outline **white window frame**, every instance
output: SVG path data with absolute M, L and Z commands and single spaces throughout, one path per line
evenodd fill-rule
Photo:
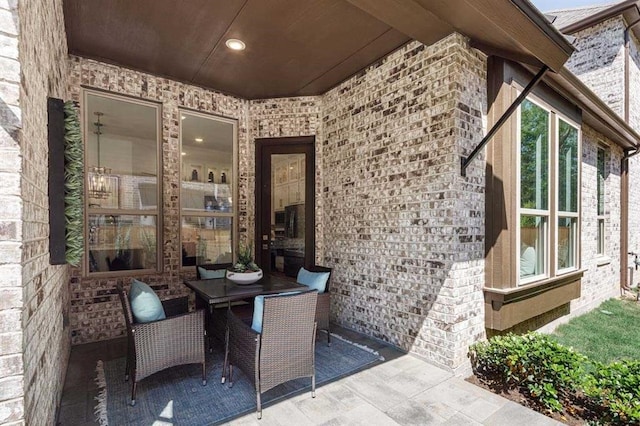
M 607 255 L 606 245 L 607 227 L 607 220 L 608 218 L 606 206 L 607 192 L 607 175 L 608 147 L 602 144 L 598 144 L 596 154 L 596 234 L 596 255 L 599 257 L 606 257 Z M 599 155 L 601 151 L 604 155 L 603 186 L 602 196 L 603 210 L 601 214 L 598 212 L 598 208 L 600 200 L 597 195 L 599 184 Z
M 516 260 L 517 281 L 519 285 L 524 285 L 544 279 L 549 276 L 549 260 L 550 244 L 549 246 L 550 234 L 549 230 L 551 210 L 550 199 L 551 190 L 548 190 L 547 197 L 547 210 L 521 208 L 521 165 L 520 156 L 522 147 L 521 144 L 521 134 L 522 128 L 521 123 L 522 117 L 520 105 L 517 110 L 517 149 L 517 167 L 516 178 L 517 198 L 516 202 L 517 210 L 517 216 L 516 236 L 517 240 L 516 247 L 517 251 Z M 521 223 L 522 215 L 527 216 L 535 216 L 544 218 L 544 249 L 543 272 L 539 274 L 524 278 L 520 277 Z M 552 115 L 550 109 L 543 105 L 530 95 L 526 100 L 543 109 L 549 113 L 548 130 L 549 157 L 547 175 L 551 179 L 551 123 Z
M 580 126 L 570 119 L 555 112 L 555 125 L 556 131 L 554 148 L 557 154 L 554 166 L 556 170 L 555 188 L 555 203 L 556 207 L 555 211 L 556 215 L 555 226 L 556 255 L 554 260 L 555 266 L 555 275 L 561 275 L 578 270 L 580 263 L 580 236 L 581 222 L 580 218 L 581 204 L 581 181 L 582 163 L 581 159 L 582 151 L 582 134 Z M 559 170 L 559 143 L 560 119 L 577 130 L 577 175 L 576 192 L 577 212 L 570 212 L 560 210 L 559 205 L 559 179 L 560 175 Z M 562 218 L 569 218 L 576 219 L 574 225 L 573 239 L 572 243 L 575 248 L 574 257 L 574 266 L 559 269 L 557 260 L 558 240 L 558 220 Z
M 580 234 L 581 230 L 581 176 L 582 134 L 580 125 L 559 112 L 533 95 L 529 95 L 526 100 L 548 112 L 549 116 L 548 142 L 549 146 L 548 172 L 548 191 L 547 210 L 521 208 L 521 139 L 522 121 L 521 107 L 517 108 L 516 155 L 516 212 L 516 269 L 517 286 L 523 286 L 579 270 L 581 262 Z M 558 192 L 559 176 L 558 170 L 559 164 L 559 127 L 560 119 L 578 130 L 578 150 L 577 154 L 578 170 L 578 178 L 576 191 L 577 203 L 577 212 L 567 212 L 559 210 L 558 206 L 559 190 Z M 544 265 L 543 272 L 526 278 L 520 278 L 521 220 L 523 215 L 528 216 L 544 217 Z M 574 247 L 575 266 L 559 269 L 557 259 L 558 225 L 559 218 L 567 218 L 575 218 Z M 551 259 L 551 244 L 555 244 L 556 248 L 554 258 Z

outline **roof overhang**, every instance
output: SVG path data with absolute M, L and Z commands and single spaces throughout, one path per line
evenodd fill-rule
M 627 0 L 622 2 L 621 2 L 581 20 L 575 22 L 560 29 L 561 33 L 572 34 L 598 24 L 619 15 L 622 15 L 627 23 L 637 22 L 640 18 L 640 1 L 636 0 Z M 638 36 L 635 28 L 634 33 Z
M 558 71 L 573 52 L 571 45 L 528 0 L 281 0 L 268 2 L 261 0 L 229 0 L 221 1 L 191 0 L 180 2 L 169 0 L 63 0 L 69 54 L 98 60 L 251 99 L 322 94 L 414 38 L 428 46 L 454 32 L 467 36 L 473 46 L 487 53 Z M 224 46 L 228 38 L 241 38 L 248 48 L 241 52 L 232 52 Z
M 546 65 L 553 71 L 559 71 L 574 50 L 570 42 L 527 0 L 384 0 L 347 0 L 352 4 L 366 11 L 381 21 L 423 43 L 429 45 L 454 31 L 463 34 L 471 39 L 473 46 L 489 54 L 493 54 L 538 66 Z

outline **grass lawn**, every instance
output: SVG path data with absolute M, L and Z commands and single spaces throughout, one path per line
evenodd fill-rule
M 607 363 L 617 360 L 626 359 L 640 360 L 640 305 L 637 301 L 611 299 L 606 301 L 598 308 L 588 313 L 570 320 L 567 324 L 559 326 L 552 336 L 561 344 L 572 347 L 579 352 L 587 356 L 592 360 Z

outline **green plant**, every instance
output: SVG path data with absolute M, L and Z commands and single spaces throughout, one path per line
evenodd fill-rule
M 518 388 L 521 392 L 551 411 L 562 411 L 562 402 L 582 386 L 585 375 L 585 365 L 589 362 L 586 357 L 557 343 L 546 335 L 535 333 L 528 333 L 521 336 L 510 334 L 503 336 L 497 336 L 485 342 L 476 343 L 470 347 L 469 356 L 476 375 L 495 384 L 501 384 L 509 388 Z
M 592 399 L 592 403 L 598 407 L 600 420 L 607 424 L 640 424 L 640 361 L 633 361 L 625 360 L 608 364 L 596 363 L 596 368 L 584 390 L 585 394 Z
M 232 271 L 237 272 L 251 272 L 260 270 L 259 266 L 254 262 L 253 257 L 253 249 L 252 244 L 245 246 L 241 244 L 238 249 L 238 259 L 236 263 L 232 266 Z
M 73 102 L 69 101 L 64 104 L 65 122 L 65 197 L 65 217 L 66 261 L 73 266 L 79 266 L 81 261 L 84 249 L 83 240 L 83 184 L 84 180 L 83 171 L 83 152 L 82 135 L 76 106 Z

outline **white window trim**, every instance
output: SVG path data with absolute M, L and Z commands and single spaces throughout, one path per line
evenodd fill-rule
M 607 163 L 609 155 L 609 147 L 601 143 L 598 143 L 596 151 L 596 228 L 596 257 L 601 258 L 608 258 L 606 244 L 608 215 L 606 206 L 607 204 Z M 598 206 L 599 200 L 597 196 L 599 172 L 598 167 L 598 155 L 601 150 L 604 155 L 604 177 L 602 199 L 603 197 L 603 210 L 602 214 L 598 214 Z M 599 235 L 599 228 L 602 221 L 603 227 L 601 241 L 598 237 Z
M 516 256 L 516 275 L 518 287 L 530 284 L 555 276 L 559 276 L 580 270 L 581 260 L 581 210 L 582 134 L 580 125 L 562 114 L 557 110 L 533 95 L 529 94 L 526 100 L 543 109 L 549 113 L 549 153 L 548 170 L 549 184 L 547 210 L 521 208 L 521 163 L 520 159 L 521 149 L 521 107 L 518 107 L 516 117 L 517 121 L 516 142 L 517 163 L 516 172 L 516 216 L 517 220 L 516 229 L 516 247 L 518 251 Z M 577 212 L 566 212 L 558 210 L 558 135 L 560 119 L 578 130 L 578 151 L 577 155 L 578 163 L 577 202 Z M 522 215 L 546 216 L 545 231 L 544 273 L 524 278 L 520 278 L 520 257 L 519 253 L 521 241 L 521 235 L 520 222 Z M 574 267 L 557 269 L 557 259 L 550 259 L 551 247 L 551 233 L 553 232 L 554 241 L 557 247 L 558 235 L 558 227 L 557 220 L 562 217 L 571 217 L 577 219 L 574 245 L 576 249 Z M 555 210 L 552 210 L 551 199 L 552 195 L 555 199 Z M 556 134 L 552 136 L 552 120 L 554 120 Z M 556 180 L 552 181 L 551 167 L 553 167 Z
M 555 162 L 554 166 L 556 170 L 556 189 L 555 193 L 556 203 L 556 220 L 555 231 L 556 251 L 558 246 L 558 230 L 557 221 L 561 218 L 576 218 L 576 228 L 573 243 L 575 247 L 575 266 L 566 268 L 558 268 L 557 261 L 557 256 L 554 260 L 555 270 L 555 275 L 557 276 L 573 272 L 579 269 L 581 262 L 580 234 L 581 224 L 581 219 L 580 215 L 581 209 L 581 184 L 582 162 L 581 158 L 582 154 L 582 133 L 579 125 L 566 117 L 562 116 L 556 112 L 555 114 L 556 120 L 556 144 L 557 146 L 560 126 L 560 119 L 577 130 L 577 175 L 577 191 L 576 195 L 577 199 L 577 212 L 568 212 L 559 209 L 559 192 L 558 188 L 559 184 L 559 161 Z

